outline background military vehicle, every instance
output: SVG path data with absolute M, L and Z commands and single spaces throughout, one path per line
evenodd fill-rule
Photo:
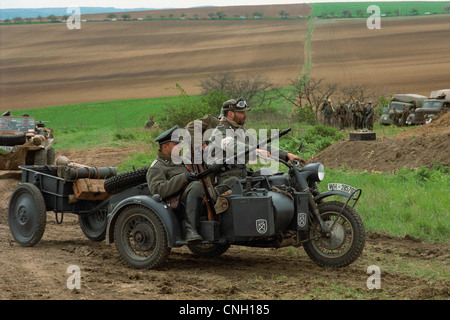
M 438 114 L 443 111 L 444 112 L 450 110 L 450 89 L 445 89 L 441 90 L 432 91 L 429 98 L 425 100 L 420 108 L 416 109 L 415 113 L 410 115 L 407 120 L 407 125 L 419 125 L 431 122 L 433 118 Z
M 380 124 L 385 125 L 391 125 L 393 122 L 393 120 L 394 108 L 398 114 L 402 112 L 402 106 L 405 105 L 411 115 L 414 114 L 415 110 L 421 107 L 423 102 L 428 98 L 422 95 L 414 94 L 393 94 L 391 102 L 389 107 L 384 109 L 381 117 L 380 118 Z
M 34 117 L 23 116 L 19 117 L 9 116 L 0 116 L 0 170 L 17 170 L 22 165 L 49 165 L 54 164 L 55 158 L 55 152 L 52 146 L 54 140 L 52 130 L 45 128 L 44 123 L 40 122 L 36 123 Z

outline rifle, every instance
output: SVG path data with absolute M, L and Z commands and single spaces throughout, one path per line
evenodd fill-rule
M 205 202 L 208 215 L 208 220 L 210 221 L 214 221 L 214 215 L 215 211 L 214 209 L 214 205 L 217 199 L 217 196 L 210 176 L 205 176 L 204 178 L 200 178 L 199 180 L 202 184 L 205 191 L 204 202 Z M 193 165 L 195 172 L 196 170 L 197 175 L 206 171 L 203 166 L 202 164 L 195 164 L 195 160 L 193 164 Z M 194 158 L 195 153 L 194 152 L 193 146 L 191 146 L 192 153 Z
M 202 172 L 197 174 L 197 177 L 199 180 L 204 178 L 213 173 L 215 174 L 221 171 L 225 171 L 228 163 L 233 163 L 240 157 L 245 156 L 251 152 L 264 146 L 268 144 L 272 141 L 280 138 L 290 132 L 292 128 L 287 128 L 276 134 L 264 141 L 244 151 L 225 160 L 225 162 L 221 164 L 214 164 L 210 166 Z

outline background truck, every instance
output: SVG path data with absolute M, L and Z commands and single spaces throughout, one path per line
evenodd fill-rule
M 421 107 L 423 102 L 428 98 L 422 95 L 414 94 L 393 94 L 391 102 L 389 107 L 384 109 L 381 117 L 380 118 L 380 124 L 385 125 L 392 125 L 393 121 L 394 108 L 398 114 L 402 112 L 402 106 L 405 105 L 411 115 L 414 114 L 416 109 Z
M 420 108 L 416 109 L 415 113 L 410 115 L 407 120 L 407 125 L 419 125 L 431 122 L 434 117 L 441 112 L 447 112 L 450 108 L 450 89 L 443 89 L 441 90 L 432 91 L 429 98 L 425 100 Z

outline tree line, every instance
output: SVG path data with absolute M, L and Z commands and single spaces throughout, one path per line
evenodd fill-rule
M 68 15 L 64 15 L 60 18 L 53 14 L 52 14 L 47 17 L 43 17 L 40 15 L 35 18 L 26 17 L 28 18 L 16 17 L 12 19 L 7 18 L 3 20 L 3 23 L 14 23 L 18 24 L 23 23 L 31 23 L 36 20 L 41 23 L 45 20 L 49 21 L 53 23 L 62 21 L 66 21 L 70 16 Z M 258 11 L 254 11 L 251 16 L 248 14 L 243 15 L 235 14 L 231 17 L 234 19 L 263 19 L 264 13 Z M 109 13 L 105 16 L 107 20 L 119 19 L 126 20 L 133 20 L 132 14 L 126 13 L 119 15 L 115 13 Z M 208 18 L 213 20 L 216 19 L 222 20 L 227 18 L 228 14 L 223 11 L 219 11 L 215 12 L 210 12 L 207 14 Z M 171 13 L 165 15 L 159 15 L 158 19 L 164 20 L 167 19 L 176 19 L 175 14 Z M 280 18 L 284 19 L 288 18 L 290 14 L 284 10 L 281 10 L 279 13 Z M 187 14 L 185 13 L 181 13 L 178 19 L 188 19 Z M 189 19 L 200 19 L 200 15 L 195 13 Z M 150 20 L 155 19 L 152 15 L 146 15 L 145 19 Z

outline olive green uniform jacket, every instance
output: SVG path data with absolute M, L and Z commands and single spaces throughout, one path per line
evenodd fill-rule
M 204 144 L 209 143 L 210 135 L 213 129 L 215 129 L 219 123 L 219 118 L 213 115 L 207 115 L 203 117 L 193 121 L 189 122 L 186 127 L 190 135 L 191 142 L 194 146 L 199 147 Z M 201 138 L 201 145 L 194 144 L 194 142 L 200 141 Z M 202 135 L 200 139 L 196 136 L 199 132 Z M 196 134 L 194 136 L 194 131 Z
M 212 132 L 209 146 L 210 152 L 208 155 L 208 164 L 220 162 L 224 163 L 227 158 L 227 151 L 234 155 L 240 154 L 244 150 L 246 151 L 254 145 L 249 145 L 248 140 L 244 138 L 246 131 L 243 126 L 239 125 L 236 123 L 225 118 L 221 118 L 219 124 L 216 129 Z M 246 175 L 246 166 L 244 163 L 240 163 L 239 159 L 234 161 L 235 164 L 228 165 L 229 170 L 226 171 L 218 175 L 218 182 L 221 183 L 226 179 L 230 177 L 235 177 L 244 178 Z M 266 150 L 273 154 L 277 152 L 280 159 L 287 160 L 287 151 L 273 147 L 274 146 L 267 145 Z M 234 135 L 227 134 L 227 130 L 233 130 Z M 245 160 L 246 164 L 249 160 L 249 155 L 246 155 Z M 254 137 L 254 141 L 256 144 L 256 137 Z
M 151 194 L 159 194 L 163 199 L 167 199 L 182 191 L 183 191 L 182 201 L 189 189 L 186 173 L 193 169 L 189 166 L 187 166 L 183 163 L 177 164 L 172 161 L 171 157 L 159 151 L 157 157 L 148 170 L 146 176 L 149 190 Z M 181 161 L 182 157 L 177 159 Z

